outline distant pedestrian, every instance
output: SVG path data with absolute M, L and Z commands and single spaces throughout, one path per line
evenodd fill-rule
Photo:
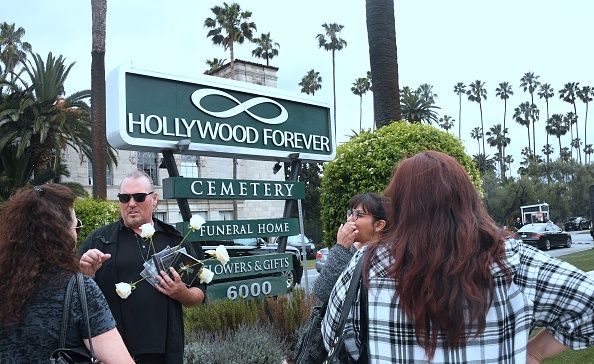
M 515 226 L 516 230 L 519 230 L 522 226 L 523 228 L 523 224 L 520 217 L 517 217 L 515 222 L 514 224 L 514 228 Z

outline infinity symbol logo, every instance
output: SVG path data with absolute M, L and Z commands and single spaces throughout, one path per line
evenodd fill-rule
M 208 89 L 199 89 L 192 93 L 191 98 L 192 103 L 200 110 L 212 116 L 220 118 L 226 118 L 234 116 L 244 112 L 260 122 L 273 125 L 285 122 L 288 118 L 288 112 L 281 104 L 271 99 L 263 97 L 255 97 L 242 103 L 231 95 L 222 91 L 214 89 Z M 205 109 L 201 104 L 202 99 L 212 95 L 219 95 L 234 101 L 237 105 L 226 111 L 215 112 Z M 252 107 L 263 103 L 272 103 L 280 109 L 280 114 L 273 118 L 267 118 L 261 117 L 248 110 Z

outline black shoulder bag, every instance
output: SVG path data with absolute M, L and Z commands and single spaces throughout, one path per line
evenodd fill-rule
M 87 306 L 86 295 L 82 273 L 79 272 L 70 279 L 66 290 L 60 339 L 60 348 L 52 352 L 50 359 L 50 364 L 100 364 L 101 362 L 95 358 L 92 343 Z M 84 321 L 89 341 L 90 351 L 83 346 L 82 348 L 66 348 L 66 337 L 68 322 L 73 290 L 75 284 L 77 285 Z
M 332 363 L 336 360 L 343 360 L 335 356 L 336 349 L 331 356 L 325 348 L 321 332 L 321 324 L 327 309 L 328 301 L 322 305 L 314 307 L 310 316 L 310 320 L 306 325 L 300 336 L 296 347 L 294 356 L 295 364 L 318 364 L 323 362 Z M 342 332 L 351 307 L 361 280 L 361 275 L 363 260 L 362 256 L 358 262 L 353 274 L 349 288 L 346 295 L 337 330 L 337 340 L 340 336 L 340 344 L 341 358 L 345 355 L 347 356 L 342 340 Z M 361 341 L 362 345 L 359 362 L 366 363 L 367 353 L 367 293 L 365 287 L 362 287 L 361 295 L 365 295 L 365 299 L 361 296 Z M 336 339 L 333 348 L 338 349 Z

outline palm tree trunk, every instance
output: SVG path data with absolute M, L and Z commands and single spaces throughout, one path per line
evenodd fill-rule
M 231 79 L 235 79 L 234 66 L 234 51 L 233 42 L 231 42 L 229 47 L 230 51 L 230 65 Z
M 577 114 L 576 105 L 574 101 L 573 103 L 574 111 L 576 118 L 576 139 L 579 139 L 579 127 Z M 577 147 L 578 157 L 578 158 L 580 165 L 582 161 L 581 158 L 581 151 L 578 143 Z
M 561 149 L 562 151 L 561 144 L 561 137 L 562 136 L 558 135 L 559 152 L 559 158 L 561 158 Z
M 459 133 L 458 137 L 461 141 L 461 93 L 459 93 L 459 120 L 458 118 L 459 124 Z
M 91 0 L 92 10 L 92 53 L 91 76 L 91 122 L 93 161 L 92 160 L 93 180 L 93 198 L 106 199 L 107 195 L 106 178 L 107 145 L 106 134 L 106 116 L 105 112 L 106 104 L 105 75 L 105 44 L 107 0 Z
M 547 123 L 549 119 L 550 118 L 549 114 L 549 110 L 548 99 L 546 99 L 546 103 L 547 117 Z M 550 133 L 546 132 L 546 143 L 548 146 L 549 142 L 549 134 Z M 550 154 L 547 154 L 547 164 L 549 164 L 550 160 Z
M 504 139 L 505 141 L 506 133 L 506 105 L 507 103 L 505 98 L 504 101 L 504 110 L 503 127 L 503 131 L 502 129 Z M 505 145 L 502 144 L 502 157 L 505 156 Z M 502 179 L 505 179 L 505 173 L 502 169 Z
M 360 95 L 360 124 L 359 133 L 361 132 L 362 128 L 362 95 Z
M 402 117 L 401 113 L 397 55 L 397 50 L 395 30 L 394 5 L 394 0 L 366 0 L 366 21 L 368 38 L 370 66 L 373 83 L 373 93 L 374 123 L 377 129 L 394 121 L 400 121 Z
M 333 110 L 335 135 L 334 136 L 336 140 L 336 129 L 337 124 L 336 117 L 336 96 L 335 79 L 336 81 L 335 74 L 335 51 L 333 48 L 332 53 L 332 65 L 333 85 Z
M 532 129 L 533 147 L 533 155 L 535 156 L 537 152 L 536 151 L 535 131 L 535 129 L 536 115 L 534 115 L 532 123 Z M 532 91 L 531 94 L 531 105 L 534 106 L 533 95 Z
M 587 147 L 587 120 L 589 104 L 590 103 L 586 102 L 586 110 L 584 124 L 584 146 Z
M 527 124 L 526 127 L 527 125 L 528 139 L 528 144 L 529 142 L 528 148 L 530 153 L 532 153 L 532 150 L 530 136 L 530 122 L 529 120 Z
M 485 129 L 483 125 L 483 106 L 479 101 L 479 108 L 481 111 L 481 134 L 483 138 L 483 154 L 486 156 L 487 151 L 485 149 Z

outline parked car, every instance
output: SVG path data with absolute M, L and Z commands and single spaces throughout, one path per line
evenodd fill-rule
M 322 248 L 318 250 L 316 254 L 316 258 L 315 267 L 318 273 L 323 269 L 326 263 L 327 257 L 328 259 L 329 249 L 327 248 Z
M 542 250 L 548 250 L 553 246 L 559 246 L 569 248 L 572 243 L 572 239 L 569 233 L 565 232 L 558 226 L 553 223 L 550 222 L 546 223 L 530 223 L 525 225 L 516 232 L 515 237 L 527 244 L 535 246 Z
M 230 257 L 261 255 L 276 253 L 276 245 L 268 244 L 263 238 L 242 238 L 242 239 L 211 241 L 206 241 L 200 242 L 204 251 L 214 249 L 219 245 L 224 245 L 228 252 Z M 293 270 L 285 274 L 287 278 L 287 288 L 292 289 L 296 284 L 300 284 L 304 269 L 303 266 L 300 250 L 292 246 L 287 245 L 285 252 L 293 254 Z
M 568 231 L 577 230 L 585 230 L 589 229 L 590 225 L 590 221 L 587 219 L 583 217 L 570 217 L 564 224 L 564 230 Z
M 315 246 L 312 239 L 304 235 L 305 247 L 306 251 L 306 255 L 308 259 L 315 259 Z M 301 234 L 296 234 L 298 235 L 287 236 L 287 246 L 290 246 L 296 248 L 300 251 L 302 251 L 302 243 Z M 278 239 L 281 237 L 277 237 L 273 239 L 273 244 L 277 245 Z

